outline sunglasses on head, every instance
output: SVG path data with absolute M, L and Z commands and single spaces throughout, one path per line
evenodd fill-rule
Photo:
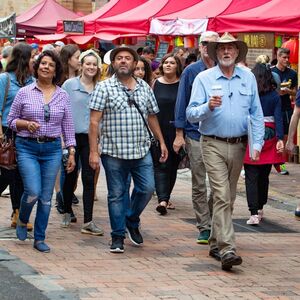
M 207 41 L 203 41 L 201 42 L 202 46 L 206 46 L 210 43 Z
M 47 122 L 49 122 L 50 118 L 50 109 L 49 104 L 45 104 L 44 107 L 44 120 Z

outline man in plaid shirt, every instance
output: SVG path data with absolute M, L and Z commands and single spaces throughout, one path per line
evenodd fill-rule
M 108 190 L 108 204 L 111 227 L 112 244 L 109 250 L 114 253 L 124 253 L 125 227 L 131 241 L 136 245 L 141 245 L 144 241 L 139 231 L 140 215 L 150 200 L 155 187 L 154 182 L 153 165 L 151 155 L 149 151 L 149 136 L 141 115 L 133 104 L 133 100 L 137 103 L 153 134 L 160 142 L 162 155 L 160 161 L 165 163 L 168 154 L 156 116 L 159 110 L 153 92 L 147 83 L 140 79 L 132 76 L 138 60 L 138 55 L 133 49 L 126 47 L 118 47 L 111 52 L 110 57 L 115 73 L 112 77 L 99 83 L 93 94 L 90 105 L 91 112 L 89 137 L 90 149 L 90 166 L 95 169 L 99 164 L 99 153 L 97 144 L 99 123 L 101 122 L 101 159 L 105 170 Z M 128 179 L 131 174 L 134 186 L 131 196 L 129 209 L 126 202 Z

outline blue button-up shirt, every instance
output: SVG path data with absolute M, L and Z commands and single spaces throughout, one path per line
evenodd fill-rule
M 90 109 L 89 105 L 91 98 L 92 93 L 87 92 L 84 87 L 81 83 L 79 77 L 75 77 L 67 80 L 61 87 L 68 93 L 70 97 L 72 114 L 75 128 L 75 133 L 78 134 L 83 133 L 87 134 L 89 129 L 90 117 Z
M 200 73 L 194 81 L 189 105 L 186 112 L 189 122 L 199 122 L 199 129 L 201 134 L 208 135 L 213 135 L 221 137 L 239 137 L 247 134 L 247 121 L 249 114 L 252 120 L 253 144 L 254 149 L 260 151 L 263 145 L 264 129 L 264 123 L 263 114 L 258 93 L 256 80 L 254 74 L 236 66 L 231 78 L 225 77 L 220 68 L 217 66 Z M 222 105 L 211 111 L 208 105 L 208 99 L 213 95 L 212 86 L 222 86 Z
M 23 86 L 21 86 L 17 80 L 16 76 L 14 72 L 8 72 L 8 73 L 4 73 L 0 74 L 0 115 L 2 115 L 2 122 L 2 126 L 8 127 L 7 121 L 7 117 L 9 113 L 12 104 L 17 93 Z M 9 80 L 10 80 L 8 93 L 7 96 L 5 106 L 2 114 L 2 109 L 4 101 L 6 87 L 8 82 L 8 79 L 7 74 L 9 75 Z M 34 79 L 30 76 L 25 82 L 25 86 L 29 85 L 29 84 L 33 83 Z
M 206 67 L 202 60 L 200 60 L 186 67 L 181 76 L 180 79 L 175 109 L 175 127 L 178 128 L 184 129 L 185 135 L 192 139 L 199 141 L 200 139 L 200 133 L 198 129 L 198 123 L 190 123 L 186 118 L 186 109 L 189 103 L 191 94 L 192 86 L 195 78 L 198 74 L 206 69 Z

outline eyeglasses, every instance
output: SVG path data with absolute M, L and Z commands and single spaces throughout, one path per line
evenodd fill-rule
M 207 41 L 202 41 L 201 44 L 202 46 L 206 46 L 210 43 Z
M 44 120 L 47 122 L 49 122 L 50 118 L 50 108 L 49 104 L 45 104 L 44 107 Z

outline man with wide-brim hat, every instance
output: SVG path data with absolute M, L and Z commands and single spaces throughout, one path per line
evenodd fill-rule
M 248 138 L 251 150 L 251 160 L 258 160 L 263 143 L 264 133 L 264 123 L 263 114 L 258 93 L 256 79 L 252 73 L 235 65 L 240 61 L 245 60 L 247 52 L 247 45 L 243 42 L 236 39 L 229 33 L 225 33 L 221 38 L 208 44 L 208 54 L 218 65 L 199 74 L 194 81 L 189 105 L 186 112 L 188 120 L 192 122 L 199 122 L 199 130 L 201 134 L 201 143 L 203 158 L 213 194 L 213 205 L 212 228 L 209 240 L 210 249 L 209 255 L 221 262 L 223 270 L 230 270 L 233 266 L 242 264 L 242 258 L 236 254 L 235 236 L 232 221 L 233 204 L 235 200 L 237 183 L 242 166 Z M 251 122 L 251 136 L 248 137 L 248 126 Z

